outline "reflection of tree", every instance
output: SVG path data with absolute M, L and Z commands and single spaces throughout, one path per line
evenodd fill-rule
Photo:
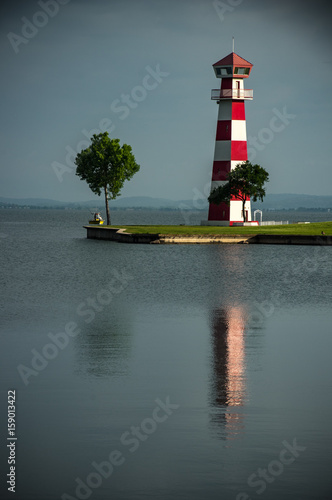
M 117 377 L 126 375 L 128 370 L 127 363 L 131 348 L 131 333 L 124 323 L 124 318 L 97 318 L 88 325 L 84 325 L 81 329 L 81 333 L 77 338 L 76 346 L 78 362 L 77 371 L 82 375 L 91 375 L 97 377 Z
M 244 404 L 246 396 L 245 357 L 245 346 L 244 331 L 245 327 L 244 314 L 244 309 L 240 306 L 234 306 L 227 309 L 217 309 L 213 311 L 211 321 L 212 343 L 212 362 L 211 419 L 212 423 L 217 426 L 223 437 L 228 438 L 233 437 L 238 434 L 243 426 L 242 421 L 243 416 L 239 409 Z

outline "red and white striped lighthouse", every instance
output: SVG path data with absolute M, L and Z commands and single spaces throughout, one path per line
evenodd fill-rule
M 234 51 L 213 65 L 216 77 L 221 79 L 221 88 L 217 90 L 212 90 L 211 99 L 217 101 L 219 108 L 212 176 L 211 191 L 226 182 L 228 172 L 233 169 L 237 164 L 245 162 L 248 158 L 247 153 L 247 141 L 245 111 L 245 100 L 253 100 L 253 90 L 244 89 L 244 79 L 249 77 L 253 65 L 238 55 Z M 248 198 L 245 205 L 246 221 L 243 221 L 242 202 L 232 197 L 229 206 L 224 203 L 217 205 L 211 203 L 209 207 L 208 225 L 231 225 L 235 222 L 251 222 L 251 215 L 250 198 Z

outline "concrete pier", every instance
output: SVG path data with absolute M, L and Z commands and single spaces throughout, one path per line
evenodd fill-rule
M 332 245 L 332 236 L 320 235 L 268 235 L 264 234 L 248 235 L 208 235 L 204 234 L 200 235 L 185 235 L 147 234 L 129 233 L 122 229 L 91 225 L 83 227 L 87 230 L 87 238 L 92 239 L 105 240 L 123 243 L 154 244 L 263 244 L 286 245 Z

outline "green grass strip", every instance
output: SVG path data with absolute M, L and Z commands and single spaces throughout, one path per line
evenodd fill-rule
M 320 223 L 300 224 L 293 224 L 274 226 L 235 227 L 205 226 L 166 225 L 140 225 L 102 226 L 105 227 L 120 228 L 125 229 L 127 233 L 146 234 L 181 235 L 232 235 L 268 234 L 289 235 L 321 235 L 323 231 L 327 235 L 332 236 L 332 222 L 318 222 Z

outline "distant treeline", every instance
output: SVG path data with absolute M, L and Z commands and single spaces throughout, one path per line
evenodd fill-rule
M 93 208 L 79 205 L 60 205 L 49 206 L 27 205 L 22 205 L 0 202 L 0 209 L 18 209 L 22 210 L 26 209 L 37 210 L 71 210 L 92 211 L 96 210 L 101 211 L 104 209 L 104 205 L 97 205 Z M 191 207 L 182 208 L 162 207 L 158 208 L 152 207 L 143 207 L 111 207 L 112 211 L 134 210 L 151 211 L 180 212 L 184 211 L 199 212 L 204 212 L 208 209 L 199 209 Z M 313 207 L 284 208 L 271 208 L 263 208 L 263 212 L 272 212 L 276 211 L 281 212 L 328 212 L 332 211 L 332 208 L 321 207 L 311 208 Z M 252 212 L 258 207 L 252 206 Z
M 26 209 L 39 210 L 50 210 L 48 209 L 57 210 L 65 210 L 72 209 L 74 208 L 59 206 L 42 206 L 30 205 L 26 205 L 8 204 L 0 203 L 0 209 L 18 209 L 22 210 Z M 76 208 L 80 210 L 82 208 Z
M 332 206 L 331 208 L 323 208 L 317 207 L 319 208 L 307 207 L 299 207 L 297 208 L 264 208 L 264 212 L 272 212 L 276 211 L 281 212 L 298 212 L 296 211 L 303 212 L 329 212 L 332 210 Z M 252 210 L 255 210 L 255 207 L 252 207 Z
M 96 210 L 100 211 L 104 209 L 104 205 L 100 206 L 96 205 L 94 208 L 83 206 L 44 206 L 28 205 L 6 204 L 0 202 L 0 209 L 18 209 L 22 210 L 26 209 L 39 210 L 71 210 L 92 211 Z M 112 211 L 134 210 L 155 211 L 180 211 L 184 209 L 182 209 L 163 207 L 159 208 L 147 207 L 111 207 Z M 199 211 L 203 211 L 205 210 L 189 209 L 189 208 L 184 210 Z

